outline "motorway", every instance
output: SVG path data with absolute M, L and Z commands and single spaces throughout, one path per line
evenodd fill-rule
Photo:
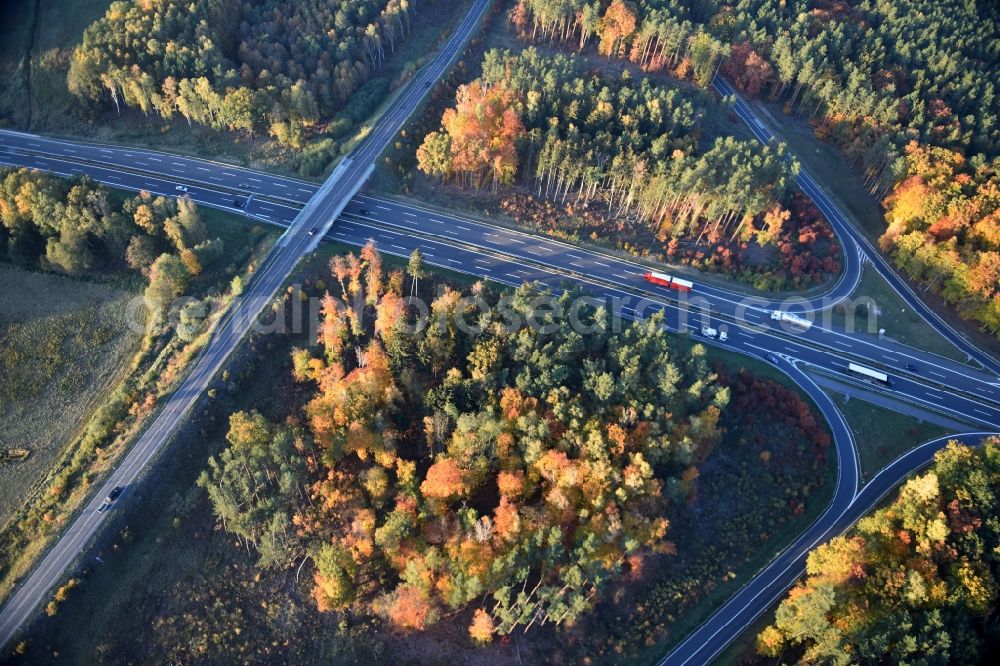
M 87 175 L 114 187 L 179 197 L 178 184 L 198 203 L 244 214 L 251 219 L 288 227 L 274 251 L 255 277 L 241 303 L 220 326 L 184 384 L 97 495 L 0 614 L 0 643 L 5 642 L 79 554 L 100 525 L 96 509 L 111 486 L 127 486 L 159 449 L 302 255 L 311 251 L 322 237 L 357 246 L 373 238 L 382 252 L 405 257 L 418 246 L 429 263 L 513 286 L 535 280 L 560 291 L 569 282 L 608 302 L 626 320 L 663 310 L 672 330 L 697 332 L 707 323 L 730 334 L 725 348 L 774 362 L 812 397 L 830 424 L 839 460 L 839 475 L 832 502 L 822 517 L 701 627 L 670 654 L 663 663 L 706 663 L 800 576 L 806 551 L 859 516 L 867 497 L 884 484 L 888 488 L 924 458 L 904 456 L 859 491 L 856 446 L 840 411 L 810 377 L 811 372 L 826 372 L 850 383 L 843 373 L 848 361 L 858 361 L 892 372 L 892 388 L 873 389 L 925 409 L 1000 431 L 1000 382 L 994 374 L 873 336 L 849 332 L 822 321 L 804 333 L 773 325 L 767 311 L 786 304 L 699 283 L 689 301 L 646 284 L 640 276 L 649 268 L 615 255 L 389 199 L 357 194 L 378 155 L 422 97 L 423 83 L 441 72 L 433 67 L 454 47 L 451 41 L 436 61 L 401 95 L 358 150 L 319 188 L 311 183 L 204 160 L 145 150 L 61 140 L 11 132 L 0 132 L 0 164 L 31 167 L 65 175 Z M 845 274 L 827 293 L 790 303 L 790 310 L 809 314 L 849 296 L 860 278 L 861 259 L 873 251 L 813 182 L 800 171 L 800 183 L 835 226 L 845 251 Z M 972 357 L 992 371 L 996 361 L 977 351 Z M 453 40 L 475 25 L 468 18 Z M 481 12 L 487 3 L 480 1 L 471 13 Z M 946 335 L 961 347 L 960 335 Z M 904 369 L 909 362 L 919 367 L 914 372 Z M 325 232 L 309 236 L 313 226 Z
M 418 246 L 430 264 L 480 275 L 510 286 L 536 280 L 557 289 L 565 279 L 581 285 L 596 296 L 620 299 L 624 317 L 635 316 L 635 308 L 666 308 L 672 329 L 698 331 L 706 324 L 729 333 L 729 347 L 764 359 L 770 352 L 851 381 L 844 373 L 849 361 L 859 362 L 889 373 L 893 380 L 892 390 L 876 388 L 923 409 L 988 427 L 1000 427 L 1000 380 L 990 373 L 866 333 L 850 332 L 814 313 L 850 296 L 844 286 L 856 285 L 858 276 L 842 277 L 827 294 L 778 301 L 699 283 L 690 297 L 679 302 L 677 293 L 649 285 L 641 277 L 648 267 L 616 255 L 395 200 L 358 194 L 348 203 L 327 238 L 358 246 L 373 238 L 383 252 L 405 257 Z M 0 131 L 0 162 L 70 175 L 86 175 L 115 187 L 178 196 L 177 184 L 183 184 L 194 201 L 283 227 L 291 223 L 316 190 L 315 184 L 193 158 Z M 770 320 L 769 312 L 779 307 L 816 318 L 816 323 L 805 333 Z M 860 274 L 860 261 L 849 265 Z
M 247 333 L 256 317 L 271 301 L 301 257 L 312 251 L 325 232 L 369 176 L 377 159 L 425 96 L 429 86 L 445 72 L 478 25 L 490 4 L 490 0 L 476 0 L 452 36 L 428 65 L 418 72 L 355 151 L 344 159 L 318 191 L 294 218 L 248 286 L 246 292 L 233 306 L 217 327 L 189 374 L 152 423 L 37 566 L 20 584 L 0 613 L 0 645 L 6 644 L 44 599 L 49 590 L 60 581 L 97 531 L 107 514 L 97 511 L 106 495 L 116 486 L 127 488 L 165 444 L 230 354 Z M 309 233 L 314 228 L 322 229 L 323 233 Z

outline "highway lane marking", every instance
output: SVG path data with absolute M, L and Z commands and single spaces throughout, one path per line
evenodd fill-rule
M 945 375 L 932 370 L 928 370 L 928 374 L 932 375 L 945 379 L 946 377 Z
M 456 224 L 455 227 L 464 231 L 471 231 L 471 229 L 467 227 L 465 227 L 461 225 Z
M 307 194 L 313 194 L 315 190 L 311 190 L 303 188 L 297 188 L 298 192 L 303 192 Z
M 405 215 L 411 217 L 415 217 L 417 216 L 413 213 L 407 211 L 403 211 L 403 215 Z
M 438 224 L 445 224 L 442 221 L 434 218 L 427 218 L 430 222 Z
M 275 187 L 287 188 L 287 186 L 279 182 L 275 181 L 276 182 L 272 182 L 272 185 L 277 186 Z
M 163 162 L 162 161 L 160 158 L 152 157 L 151 156 L 147 158 L 151 161 L 159 162 Z
M 833 344 L 836 344 L 845 348 L 850 349 L 851 347 L 852 346 L 838 339 L 834 339 L 835 340 L 832 340 Z
M 586 268 L 586 266 L 576 262 L 569 262 L 569 265 L 575 266 L 581 268 Z
M 444 260 L 450 263 L 458 265 L 462 265 L 462 262 L 454 259 L 448 258 Z
M 525 244 L 525 241 L 514 237 L 509 237 L 508 240 L 520 244 Z
M 186 165 L 182 163 L 172 162 L 171 164 L 174 166 L 181 167 L 185 167 Z
M 391 210 L 391 208 L 384 206 L 380 205 L 376 205 L 375 207 L 383 210 Z
M 606 268 L 610 268 L 612 267 L 608 264 L 594 260 L 592 258 L 591 262 L 594 264 L 602 266 Z
M 226 176 L 233 177 L 236 175 L 230 172 L 223 171 L 222 174 Z
M 400 250 L 406 251 L 408 248 L 398 245 L 394 244 L 390 244 L 390 246 Z
M 256 182 L 262 182 L 261 179 L 248 176 L 248 180 Z
M 208 168 L 199 166 L 196 168 L 201 171 L 209 172 L 210 171 Z
M 988 417 L 992 417 L 993 416 L 989 413 L 980 409 L 973 407 L 972 410 Z

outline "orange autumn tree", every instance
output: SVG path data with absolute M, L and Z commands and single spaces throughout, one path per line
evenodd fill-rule
M 414 309 L 402 301 L 403 280 L 370 273 L 384 270 L 373 245 L 362 253 L 331 262 L 333 292 L 323 297 L 318 347 L 293 351 L 293 374 L 309 392 L 295 425 L 297 436 L 264 478 L 279 480 L 253 504 L 283 510 L 263 530 L 229 504 L 227 494 L 213 491 L 221 509 L 260 545 L 273 535 L 290 535 L 282 562 L 311 557 L 314 601 L 321 612 L 368 611 L 379 614 L 399 630 L 419 631 L 468 607 L 469 638 L 478 643 L 538 625 L 567 625 L 591 608 L 613 577 L 638 568 L 649 553 L 672 553 L 665 516 L 669 501 L 682 501 L 679 479 L 719 437 L 718 414 L 728 400 L 700 349 L 674 348 L 658 317 L 612 335 L 608 311 L 590 304 L 571 310 L 572 292 L 558 297 L 552 312 L 536 313 L 534 304 L 549 294 L 529 284 L 502 298 L 483 284 L 472 289 L 481 302 L 453 288 L 437 288 L 429 322 L 416 322 Z M 242 484 L 257 474 L 244 451 L 262 449 L 292 426 L 270 424 L 257 415 L 233 420 L 234 465 L 226 471 Z M 511 316 L 523 322 L 536 315 L 546 327 L 510 327 Z
M 598 27 L 599 43 L 598 49 L 601 54 L 611 57 L 619 57 L 623 55 L 629 40 L 636 31 L 637 23 L 636 11 L 630 4 L 620 0 L 613 0 L 603 16 Z
M 463 186 L 471 186 L 478 189 L 488 184 L 495 190 L 498 186 L 512 184 L 518 165 L 517 141 L 526 133 L 517 110 L 514 93 L 502 85 L 486 88 L 477 80 L 469 84 L 460 86 L 456 92 L 456 106 L 445 111 L 441 120 L 442 131 L 429 133 L 417 152 L 418 167 L 425 173 L 445 178 L 457 178 Z
M 942 148 L 911 142 L 906 147 L 906 177 L 899 181 L 884 202 L 888 226 L 879 243 L 891 254 L 897 266 L 910 277 L 936 292 L 947 302 L 954 304 L 961 315 L 977 322 L 987 331 L 1000 336 L 1000 242 L 1000 158 L 976 164 L 969 164 L 960 153 Z

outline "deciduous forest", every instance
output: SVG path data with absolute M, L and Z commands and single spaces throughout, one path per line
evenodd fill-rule
M 194 202 L 187 198 L 176 199 L 143 192 L 116 205 L 116 199 L 107 188 L 86 178 L 71 180 L 25 169 L 0 171 L 0 257 L 29 266 L 78 275 L 90 272 L 136 270 L 149 280 L 146 296 L 152 307 L 160 309 L 185 292 L 188 282 L 223 255 L 222 239 L 210 239 Z
M 977 449 L 953 443 L 936 454 L 933 469 L 906 482 L 890 505 L 861 520 L 849 534 L 837 538 L 809 553 L 806 578 L 790 591 L 778 609 L 774 623 L 757 636 L 758 653 L 787 662 L 828 663 L 981 663 L 997 650 L 996 620 L 998 605 L 997 553 L 1000 546 L 997 511 L 1000 504 L 1000 438 L 990 437 Z
M 331 265 L 333 292 L 324 297 L 319 349 L 293 352 L 294 377 L 317 387 L 299 419 L 271 424 L 254 412 L 231 415 L 228 448 L 200 477 L 224 526 L 258 549 L 262 566 L 298 567 L 307 556 L 314 571 L 313 597 L 320 611 L 355 607 L 382 614 L 400 629 L 421 630 L 470 603 L 478 606 L 469 629 L 472 639 L 483 642 L 537 625 L 571 623 L 592 606 L 607 582 L 655 552 L 671 550 L 665 506 L 683 496 L 682 475 L 712 450 L 720 437 L 719 418 L 730 397 L 705 358 L 703 348 L 668 338 L 657 316 L 619 331 L 604 306 L 580 305 L 569 292 L 557 299 L 529 284 L 502 298 L 479 285 L 467 294 L 444 287 L 430 305 L 427 326 L 421 326 L 403 297 L 424 272 L 418 260 L 411 262 L 408 279 L 400 270 L 386 275 L 371 245 L 359 256 L 335 257 Z

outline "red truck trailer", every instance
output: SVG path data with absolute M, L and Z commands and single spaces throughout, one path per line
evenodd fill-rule
M 658 272 L 646 272 L 643 276 L 646 281 L 657 285 L 662 286 L 682 292 L 690 292 L 693 288 L 693 283 L 689 281 L 674 277 Z

